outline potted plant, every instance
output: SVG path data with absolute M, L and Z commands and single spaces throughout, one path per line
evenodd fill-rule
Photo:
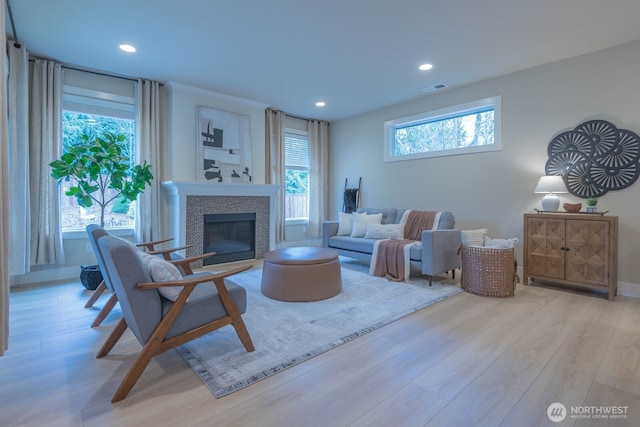
M 597 211 L 597 204 L 599 199 L 595 197 L 591 197 L 586 200 L 587 208 L 587 212 L 590 213 L 596 213 Z
M 75 183 L 65 194 L 76 198 L 78 205 L 84 208 L 90 208 L 95 202 L 100 208 L 100 225 L 104 227 L 105 208 L 116 199 L 121 198 L 132 201 L 150 184 L 152 179 L 151 166 L 145 162 L 141 165 L 133 165 L 125 150 L 125 135 L 106 132 L 100 136 L 83 133 L 77 143 L 69 145 L 60 159 L 50 163 L 52 169 L 51 176 L 58 180 L 68 180 L 73 179 Z M 116 191 L 107 192 L 108 188 Z

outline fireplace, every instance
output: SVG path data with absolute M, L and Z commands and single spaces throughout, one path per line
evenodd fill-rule
M 256 213 L 231 213 L 229 214 L 205 214 L 203 224 L 203 252 L 216 252 L 216 254 L 203 260 L 203 265 L 211 265 L 255 258 L 255 233 Z
M 180 254 L 188 257 L 200 255 L 206 251 L 203 245 L 204 237 L 203 219 L 205 215 L 214 214 L 234 214 L 251 213 L 255 214 L 255 228 L 254 259 L 261 259 L 267 251 L 275 249 L 275 202 L 280 186 L 265 184 L 249 184 L 197 182 L 184 182 L 166 181 L 161 184 L 166 193 L 166 199 L 169 215 L 170 236 L 175 237 L 175 244 L 179 246 L 189 246 Z M 192 262 L 192 268 L 198 268 L 204 265 L 203 261 Z

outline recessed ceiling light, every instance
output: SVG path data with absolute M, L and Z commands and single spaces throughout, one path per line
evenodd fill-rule
M 319 101 L 314 104 L 318 107 L 323 107 L 327 104 L 323 101 Z
M 130 45 L 126 44 L 122 44 L 118 47 L 123 51 L 131 53 L 136 52 L 136 48 Z
M 431 70 L 433 67 L 433 65 L 428 63 L 424 63 L 426 64 L 422 64 L 419 66 L 419 70 L 424 71 Z

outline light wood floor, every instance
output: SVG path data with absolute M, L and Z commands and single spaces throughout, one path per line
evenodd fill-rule
M 117 307 L 102 327 L 92 329 L 88 326 L 107 297 L 103 296 L 94 309 L 82 308 L 89 295 L 78 282 L 20 287 L 11 293 L 10 349 L 0 360 L 0 426 L 366 426 L 441 426 L 640 425 L 640 300 L 618 297 L 613 303 L 601 297 L 536 286 L 518 286 L 515 299 L 490 299 L 462 293 L 219 400 L 214 397 L 174 349 L 154 359 L 127 399 L 115 405 L 109 401 L 140 348 L 129 331 L 105 359 L 95 360 L 95 354 L 121 314 Z M 567 406 L 628 406 L 628 420 L 566 420 L 559 424 L 550 423 L 545 412 L 551 402 L 560 402 Z

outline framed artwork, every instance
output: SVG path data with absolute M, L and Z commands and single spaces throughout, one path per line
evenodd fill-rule
M 252 183 L 252 169 L 250 123 L 250 116 L 202 106 L 197 106 L 197 161 L 198 181 L 206 181 L 220 183 Z

